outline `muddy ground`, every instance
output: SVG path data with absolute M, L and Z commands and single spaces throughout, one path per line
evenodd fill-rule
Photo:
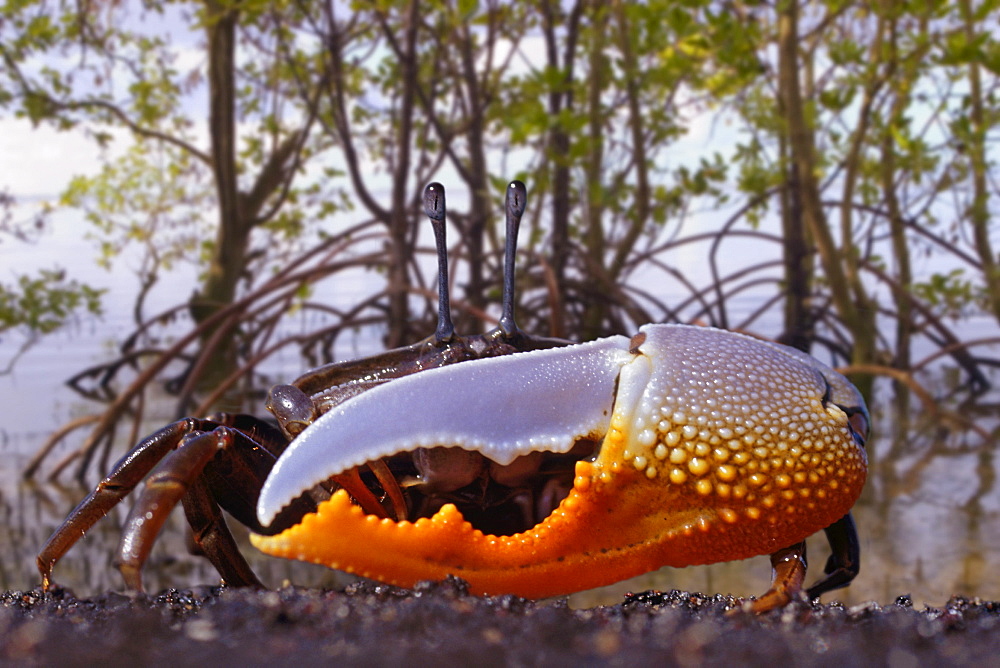
M 398 665 L 560 665 L 797 665 L 863 666 L 986 665 L 1000 655 L 1000 603 L 954 598 L 943 608 L 915 609 L 905 596 L 888 605 L 810 605 L 802 602 L 760 617 L 724 614 L 735 599 L 680 592 L 629 594 L 620 605 L 573 611 L 562 600 L 534 602 L 511 596 L 484 598 L 467 595 L 461 581 L 422 585 L 412 591 L 374 584 L 358 584 L 339 591 L 287 587 L 273 592 L 208 587 L 131 597 L 113 593 L 80 601 L 67 590 L 10 592 L 0 595 L 0 663 L 24 665 L 96 665 L 113 660 L 120 665 Z

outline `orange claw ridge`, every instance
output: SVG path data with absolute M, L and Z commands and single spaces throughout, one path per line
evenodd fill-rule
M 837 465 L 814 467 L 806 456 L 804 466 L 772 471 L 772 462 L 759 461 L 745 468 L 717 464 L 709 472 L 698 462 L 685 466 L 688 480 L 678 483 L 677 467 L 653 474 L 622 462 L 626 438 L 613 428 L 596 463 L 577 462 L 573 490 L 547 519 L 530 530 L 513 536 L 489 536 L 473 528 L 450 503 L 430 518 L 397 522 L 365 515 L 341 489 L 299 524 L 275 536 L 251 535 L 252 544 L 267 554 L 312 562 L 403 587 L 452 574 L 467 580 L 474 594 L 511 594 L 534 598 L 560 595 L 608 584 L 664 566 L 683 566 L 746 558 L 774 551 L 779 546 L 792 544 L 831 524 L 850 510 L 865 480 L 864 452 L 838 460 Z M 755 471 L 737 481 L 730 473 Z M 789 497 L 807 502 L 789 504 Z

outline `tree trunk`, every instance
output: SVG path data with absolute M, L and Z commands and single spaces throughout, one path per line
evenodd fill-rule
M 789 159 L 788 143 L 783 136 L 780 143 L 782 157 L 789 164 L 786 174 L 786 184 L 781 193 L 781 214 L 783 241 L 782 247 L 785 282 L 784 330 L 778 341 L 796 348 L 808 352 L 814 335 L 814 316 L 811 307 L 814 261 L 809 249 L 808 232 L 803 223 L 801 191 L 797 170 Z
M 981 263 L 990 307 L 995 318 L 1000 322 L 1000 267 L 989 236 L 989 224 L 990 220 L 988 179 L 989 167 L 986 152 L 987 131 L 989 127 L 986 121 L 980 65 L 976 60 L 970 60 L 968 67 L 968 77 L 971 130 L 967 139 L 973 190 L 973 199 L 968 211 L 975 247 Z M 974 44 L 976 38 L 974 13 L 970 0 L 958 0 L 968 44 Z
M 238 283 L 244 272 L 251 224 L 245 217 L 239 192 L 236 159 L 235 80 L 235 42 L 238 12 L 210 0 L 206 3 L 208 44 L 209 122 L 212 162 L 218 201 L 219 219 L 215 243 L 206 278 L 201 290 L 192 297 L 190 308 L 195 323 L 200 323 L 234 301 Z M 236 348 L 232 341 L 233 331 L 212 355 L 212 360 L 199 382 L 201 386 L 209 387 L 229 375 L 236 365 Z M 215 333 L 207 330 L 202 337 L 203 344 Z
M 290 165 L 295 163 L 308 133 L 308 125 L 289 134 L 276 146 L 260 169 L 249 191 L 241 192 L 237 162 L 236 77 L 235 49 L 240 13 L 224 3 L 207 0 L 205 4 L 209 62 L 208 67 L 210 153 L 219 210 L 219 222 L 205 282 L 190 300 L 190 313 L 198 325 L 235 300 L 240 281 L 246 276 L 251 234 L 256 225 L 280 208 L 282 198 L 274 199 L 293 175 Z M 206 351 L 210 360 L 197 382 L 199 387 L 211 388 L 231 374 L 238 362 L 236 339 L 239 331 L 226 332 L 213 351 Z M 203 345 L 216 335 L 216 330 L 205 330 L 200 337 Z M 271 207 L 270 213 L 262 213 L 266 203 Z
M 608 286 L 606 282 L 615 280 L 615 275 L 604 271 L 607 251 L 604 229 L 605 219 L 604 193 L 605 185 L 603 177 L 605 117 L 601 104 L 601 97 L 607 81 L 607 73 L 603 43 L 596 33 L 599 18 L 607 18 L 608 14 L 602 10 L 601 3 L 591 1 L 589 8 L 591 28 L 584 42 L 588 60 L 587 93 L 587 105 L 589 145 L 585 164 L 586 178 L 584 195 L 586 200 L 584 238 L 591 273 L 588 282 L 594 286 L 594 293 L 607 295 L 612 293 L 614 286 Z M 581 340 L 589 340 L 603 335 L 602 326 L 608 312 L 608 304 L 605 298 L 591 298 L 585 303 L 581 331 L 577 333 Z
M 896 192 L 896 167 L 894 139 L 888 127 L 884 132 L 881 143 L 881 175 L 883 197 L 888 215 L 891 243 L 895 265 L 896 279 L 907 295 L 912 294 L 912 275 L 909 248 L 906 237 L 906 223 Z M 880 26 L 879 35 L 886 33 L 890 74 L 894 83 L 894 96 L 889 115 L 891 127 L 903 122 L 903 117 L 909 104 L 908 91 L 912 90 L 913 74 L 910 68 L 906 68 L 900 77 L 896 72 L 899 59 L 897 20 L 893 17 Z M 913 330 L 912 307 L 908 297 L 897 298 L 895 366 L 904 369 L 910 368 L 910 346 Z M 897 392 L 908 393 L 908 388 L 902 383 L 897 383 Z
M 411 342 L 414 338 L 409 321 L 409 275 L 407 270 L 412 252 L 409 242 L 410 217 L 408 213 L 408 179 L 410 167 L 410 153 L 418 66 L 416 48 L 416 38 L 419 21 L 419 0 L 411 0 L 405 27 L 405 40 L 404 55 L 399 61 L 404 83 L 400 103 L 398 131 L 396 141 L 397 154 L 393 172 L 392 204 L 389 225 L 389 327 L 386 344 L 391 349 Z
M 459 48 L 461 53 L 462 75 L 465 85 L 465 94 L 468 111 L 468 134 L 469 164 L 465 172 L 470 194 L 470 209 L 465 241 L 468 252 L 468 284 L 465 291 L 468 304 L 477 310 L 484 311 L 487 303 L 486 294 L 488 289 L 483 276 L 485 232 L 491 215 L 492 203 L 489 188 L 489 180 L 485 147 L 485 135 L 484 102 L 476 71 L 476 54 L 474 50 L 474 37 L 466 20 L 462 25 Z M 484 322 L 466 322 L 462 328 L 466 331 L 478 331 L 486 327 Z
M 550 264 L 558 294 L 558 306 L 564 305 L 566 297 L 566 271 L 571 251 L 569 236 L 569 224 L 571 196 L 569 162 L 570 138 L 567 130 L 558 122 L 553 122 L 547 141 L 547 161 L 551 167 L 552 227 L 552 252 Z M 561 63 L 555 31 L 557 14 L 561 11 L 560 4 L 547 0 L 542 3 L 543 21 L 543 32 L 545 36 L 548 67 L 563 70 L 562 85 L 549 92 L 548 109 L 550 117 L 554 119 L 573 106 L 573 92 L 574 62 L 579 24 L 583 0 L 578 0 L 570 11 L 564 50 Z M 577 332 L 564 332 L 562 325 L 557 325 L 552 332 L 557 336 L 575 336 Z M 557 314 L 553 314 L 553 323 L 559 323 Z
M 848 276 L 844 268 L 844 254 L 853 252 L 851 239 L 841 240 L 847 247 L 838 250 L 826 220 L 821 201 L 817 174 L 818 168 L 812 131 L 807 121 L 798 77 L 801 65 L 798 56 L 798 7 L 797 0 L 779 4 L 778 28 L 779 84 L 785 118 L 791 161 L 790 169 L 794 169 L 802 204 L 802 217 L 816 247 L 839 317 L 853 337 L 852 361 L 861 364 L 872 361 L 875 351 L 874 309 L 864 308 L 868 300 L 857 276 Z M 865 382 L 866 387 L 870 389 L 870 382 Z

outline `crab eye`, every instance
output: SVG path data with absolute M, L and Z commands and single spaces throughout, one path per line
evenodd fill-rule
M 317 416 L 313 402 L 308 395 L 296 386 L 290 385 L 276 385 L 270 390 L 267 400 L 266 406 L 276 417 L 281 427 L 290 438 L 294 438 L 315 420 Z

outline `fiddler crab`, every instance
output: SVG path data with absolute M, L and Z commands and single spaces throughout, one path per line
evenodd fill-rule
M 859 542 L 850 512 L 866 480 L 868 415 L 862 395 L 845 377 L 808 355 L 783 345 L 709 327 L 650 324 L 631 337 L 616 336 L 580 344 L 528 335 L 517 328 L 513 316 L 513 267 L 517 230 L 527 197 L 523 183 L 508 185 L 503 309 L 498 328 L 482 335 L 455 336 L 449 313 L 444 189 L 436 183 L 426 187 L 423 206 L 434 227 L 439 262 L 439 319 L 436 333 L 424 341 L 372 357 L 320 367 L 270 391 L 267 406 L 279 425 L 253 416 L 218 414 L 206 419 L 184 418 L 150 435 L 124 456 L 51 536 L 36 559 L 44 587 L 49 588 L 54 565 L 86 531 L 144 480 L 122 532 L 117 562 L 128 588 L 141 591 L 141 569 L 170 510 L 182 503 L 197 548 L 232 586 L 261 586 L 227 528 L 221 508 L 251 529 L 251 543 L 267 554 L 317 563 L 403 587 L 453 574 L 467 581 L 473 593 L 549 597 L 605 585 L 664 566 L 678 567 L 770 555 L 774 578 L 768 592 L 743 607 L 756 613 L 776 608 L 801 595 L 806 568 L 806 537 L 824 529 L 832 550 L 822 579 L 804 592 L 810 598 L 847 585 L 859 571 Z

